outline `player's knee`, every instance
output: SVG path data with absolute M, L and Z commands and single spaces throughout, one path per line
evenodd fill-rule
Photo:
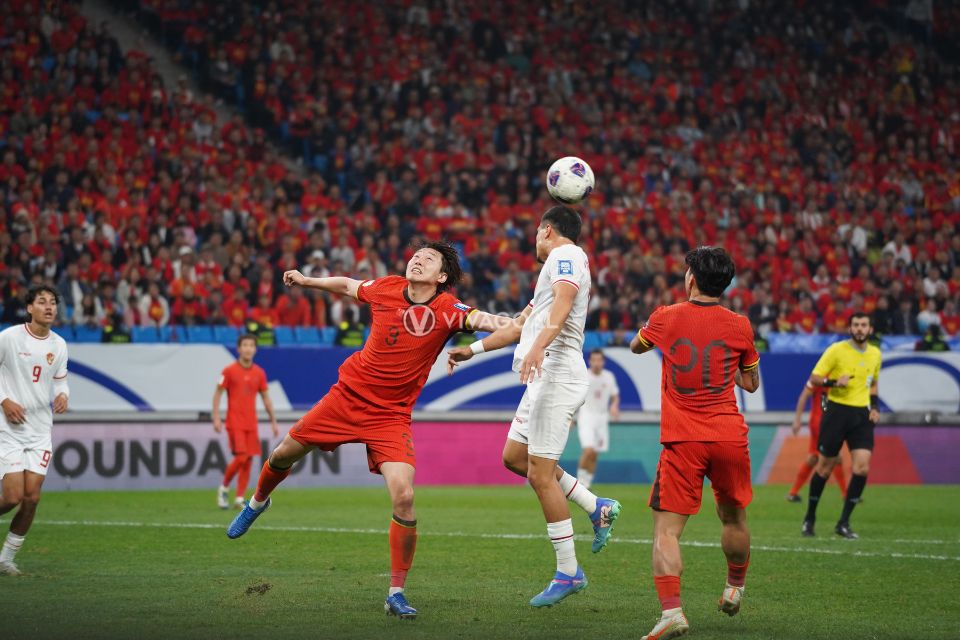
M 852 464 L 852 473 L 856 475 L 864 476 L 868 475 L 870 467 L 870 463 L 868 461 L 860 462 L 859 461 Z
M 0 499 L 0 507 L 7 508 L 11 508 L 20 505 L 23 499 L 23 491 L 5 491 Z
M 243 465 L 249 464 L 252 460 L 252 456 L 246 453 L 236 454 L 236 459 L 238 464 Z
M 414 491 L 412 486 L 406 486 L 396 489 L 392 494 L 392 499 L 394 511 L 400 516 L 407 514 L 412 511 L 414 503 Z
M 505 468 L 514 473 L 521 476 L 526 476 L 527 472 L 525 461 L 522 463 L 506 455 L 501 459 Z
M 37 506 L 40 500 L 40 494 L 36 493 L 28 492 L 23 495 L 20 501 L 20 505 L 21 509 L 36 509 Z

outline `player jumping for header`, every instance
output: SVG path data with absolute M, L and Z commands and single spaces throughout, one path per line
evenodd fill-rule
M 365 282 L 345 277 L 307 278 L 298 271 L 286 271 L 283 277 L 286 286 L 301 286 L 355 298 L 370 305 L 372 316 L 371 334 L 362 349 L 349 357 L 340 367 L 338 380 L 326 395 L 293 426 L 282 442 L 273 450 L 261 471 L 254 496 L 233 521 L 226 532 L 231 539 L 240 537 L 271 504 L 270 493 L 289 475 L 292 466 L 315 448 L 330 452 L 346 442 L 366 444 L 369 470 L 382 475 L 391 498 L 393 513 L 389 531 L 391 565 L 390 586 L 384 611 L 402 618 L 415 618 L 418 610 L 409 605 L 404 594 L 405 579 L 413 561 L 417 538 L 414 499 L 415 450 L 411 427 L 412 410 L 438 354 L 453 333 L 465 330 L 493 331 L 510 320 L 470 308 L 445 291 L 460 282 L 461 269 L 455 248 L 442 242 L 427 242 L 412 256 L 406 267 L 406 277 L 390 276 Z

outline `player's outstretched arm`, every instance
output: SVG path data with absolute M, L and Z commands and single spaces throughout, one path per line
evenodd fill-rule
M 285 272 L 283 276 L 283 281 L 286 286 L 290 287 L 299 286 L 323 291 L 340 295 L 346 295 L 356 299 L 358 297 L 357 293 L 362 281 L 351 278 L 337 276 L 333 277 L 315 278 L 307 277 L 297 270 L 291 270 Z
M 794 435 L 799 433 L 802 423 L 803 414 L 808 400 L 809 400 L 812 395 L 812 391 L 810 386 L 808 383 L 804 388 L 798 399 L 795 410 L 794 420 L 791 428 Z
M 466 328 L 472 331 L 480 331 L 493 333 L 500 329 L 516 324 L 518 318 L 493 314 L 476 309 L 469 314 L 466 323 Z
M 452 374 L 457 363 L 469 360 L 473 355 L 502 348 L 518 342 L 524 325 L 532 310 L 532 306 L 527 306 L 523 312 L 513 319 L 484 312 L 474 312 L 469 319 L 469 328 L 480 330 L 490 330 L 483 327 L 494 327 L 493 332 L 484 338 L 469 345 L 448 350 L 448 374 Z M 475 320 L 480 313 L 484 318 L 479 319 L 483 326 L 478 325 Z

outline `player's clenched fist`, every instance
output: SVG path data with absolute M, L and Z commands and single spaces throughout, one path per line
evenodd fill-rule
M 454 367 L 460 362 L 466 361 L 473 357 L 474 354 L 469 346 L 461 346 L 448 350 L 448 375 L 453 373 Z
M 298 270 L 288 270 L 283 275 L 283 281 L 286 286 L 302 286 L 307 278 Z

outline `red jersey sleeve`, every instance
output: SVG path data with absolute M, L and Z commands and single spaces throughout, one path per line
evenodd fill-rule
M 357 299 L 362 302 L 369 304 L 380 302 L 383 295 L 388 292 L 401 281 L 406 282 L 405 278 L 398 276 L 388 276 L 386 277 L 362 282 L 357 291 Z
M 752 327 L 744 317 L 745 333 L 745 348 L 740 357 L 739 368 L 743 371 L 748 371 L 758 366 L 760 357 L 755 347 L 754 335 Z
M 266 374 L 263 368 L 258 366 L 258 372 L 260 377 L 259 392 L 266 392 L 268 389 L 268 382 Z
M 230 381 L 230 366 L 223 368 L 218 384 L 218 386 L 223 389 L 229 391 Z
M 468 323 L 469 316 L 476 310 L 465 304 L 453 296 L 448 294 L 444 294 L 439 310 L 441 314 L 444 325 L 451 334 L 464 331 L 472 331 Z
M 663 307 L 659 307 L 652 313 L 647 322 L 638 332 L 638 336 L 641 342 L 645 347 L 650 348 L 654 346 L 661 346 L 664 340 L 666 333 L 666 324 L 664 316 Z

